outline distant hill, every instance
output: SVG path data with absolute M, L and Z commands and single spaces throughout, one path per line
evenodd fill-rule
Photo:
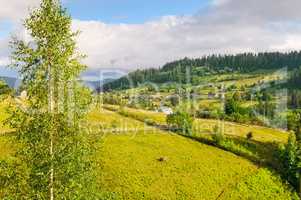
M 117 79 L 106 79 L 102 81 L 91 81 L 83 80 L 84 85 L 88 87 L 92 90 L 94 91 L 99 90 L 99 87 L 100 89 L 103 85 L 113 81 Z
M 97 90 L 105 84 L 115 80 L 116 79 L 106 79 L 102 81 L 90 81 L 84 80 L 82 81 L 84 85 L 88 87 L 92 90 L 95 91 Z M 13 77 L 0 76 L 0 80 L 4 81 L 7 85 L 11 88 L 17 89 L 20 85 L 21 84 L 21 80 Z
M 20 84 L 20 80 L 16 78 L 12 77 L 10 77 L 0 76 L 0 80 L 4 81 L 7 85 L 11 88 L 17 89 L 18 88 Z
M 103 85 L 118 79 L 119 78 L 128 73 L 126 72 L 121 72 L 117 70 L 107 68 L 95 69 L 91 68 L 93 69 L 88 69 L 85 71 L 80 75 L 82 83 L 94 91 L 99 90 L 100 87 L 101 89 Z
M 162 68 L 155 69 L 155 68 L 141 70 L 137 70 L 128 74 L 127 76 L 122 77 L 115 81 L 105 84 L 104 87 L 105 91 L 120 89 L 127 89 L 131 87 L 135 87 L 146 82 L 159 83 L 175 82 L 180 83 L 185 83 L 187 78 L 186 74 L 187 70 L 191 76 L 192 84 L 199 84 L 198 77 L 203 77 L 208 75 L 235 72 L 246 73 L 258 70 L 277 70 L 286 67 L 290 70 L 301 66 L 301 51 L 294 51 L 285 53 L 278 52 L 252 53 L 247 53 L 232 55 L 212 55 L 199 58 L 186 58 L 165 64 Z
M 103 85 L 113 81 L 128 73 L 126 70 L 122 71 L 122 72 L 111 69 L 107 68 L 109 69 L 88 69 L 80 75 L 80 79 L 83 84 L 88 87 L 92 90 L 95 91 L 102 87 Z M 7 71 L 1 71 L 1 67 L 0 69 L 0 80 L 4 81 L 7 85 L 11 88 L 17 89 L 21 84 L 21 79 L 14 77 L 19 75 L 16 73 L 7 73 Z

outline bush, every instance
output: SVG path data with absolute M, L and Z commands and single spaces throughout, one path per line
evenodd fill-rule
M 298 166 L 298 145 L 296 139 L 296 137 L 294 133 L 291 133 L 289 137 L 288 142 L 284 148 L 283 146 L 280 152 L 280 157 L 282 165 L 283 171 L 282 173 L 289 182 L 296 188 L 298 187 L 298 182 L 300 175 L 298 172 L 299 171 Z
M 225 112 L 227 115 L 231 115 L 235 113 L 239 113 L 239 103 L 232 98 L 227 98 L 229 99 L 226 99 L 225 107 L 224 110 L 225 108 Z
M 13 93 L 13 89 L 10 88 L 4 81 L 0 80 L 0 95 L 6 95 L 4 96 L 9 95 L 11 95 Z
M 199 118 L 207 119 L 211 118 L 211 111 L 209 109 L 205 109 L 203 110 L 197 110 L 196 113 L 196 117 Z
M 213 129 L 213 133 L 212 138 L 214 142 L 218 145 L 221 145 L 224 139 L 224 136 L 219 126 L 217 124 Z
M 155 121 L 151 119 L 147 118 L 143 121 L 148 125 L 151 126 L 156 126 L 157 125 Z
M 174 113 L 167 116 L 166 121 L 169 126 L 173 128 L 175 128 L 179 131 L 186 135 L 192 135 L 193 119 L 188 113 L 184 112 L 183 112 L 178 111 Z
M 248 134 L 247 132 L 246 138 L 247 136 L 247 140 L 251 140 L 253 137 L 253 132 L 249 132 Z
M 196 111 L 196 114 L 195 112 L 197 118 L 210 119 L 222 119 L 224 118 L 224 114 L 223 111 L 217 108 L 203 108 L 205 109 L 200 109 Z

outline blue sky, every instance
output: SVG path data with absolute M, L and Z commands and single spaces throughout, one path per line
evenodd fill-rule
M 0 22 L 0 38 L 5 36 L 9 35 L 10 31 L 11 31 L 13 26 L 12 22 L 11 22 L 8 20 L 4 20 Z
M 192 15 L 196 13 L 200 10 L 208 5 L 209 0 L 67 0 L 65 5 L 69 10 L 74 18 L 82 20 L 95 20 L 102 21 L 106 23 L 129 23 L 133 24 L 138 23 L 143 23 L 147 21 L 155 20 L 163 16 L 170 15 Z

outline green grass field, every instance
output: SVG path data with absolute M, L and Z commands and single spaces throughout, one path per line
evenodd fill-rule
M 104 138 L 103 149 L 99 156 L 102 162 L 102 169 L 98 184 L 102 185 L 102 191 L 104 196 L 109 199 L 216 199 L 235 199 L 290 199 L 290 193 L 285 185 L 284 186 L 279 178 L 266 169 L 260 168 L 250 162 L 231 153 L 172 134 L 158 130 L 150 134 L 139 130 L 135 135 L 119 135 L 109 134 Z M 108 120 L 115 121 L 120 119 L 122 123 L 137 124 L 135 120 L 122 117 L 115 113 L 106 112 L 104 113 L 93 113 L 93 120 L 102 120 L 105 116 Z M 167 161 L 161 162 L 157 160 L 163 156 Z
M 283 183 L 279 177 L 272 172 L 265 168 L 260 168 L 248 160 L 217 148 L 200 143 L 169 132 L 165 132 L 148 126 L 141 122 L 133 119 L 122 116 L 114 112 L 104 110 L 98 111 L 95 110 L 89 114 L 87 118 L 90 127 L 93 132 L 99 134 L 103 134 L 103 141 L 101 144 L 101 151 L 98 153 L 101 165 L 96 169 L 99 173 L 97 179 L 101 189 L 102 199 L 164 199 L 168 200 L 177 199 L 197 200 L 232 199 L 291 199 L 294 193 L 290 191 L 290 187 Z M 9 136 L 1 136 L 0 141 L 1 148 L 0 155 L 0 159 L 5 159 L 9 157 L 12 149 L 9 143 Z M 153 113 L 147 116 L 155 118 L 159 113 Z M 163 121 L 165 119 L 160 114 L 159 121 Z M 162 157 L 164 161 L 158 160 Z M 142 111 L 135 111 L 139 114 Z
M 282 74 L 281 71 L 267 71 L 265 72 L 258 72 L 254 74 L 250 73 L 250 74 L 229 74 L 218 76 L 217 81 L 217 82 L 222 83 L 226 86 L 235 85 L 238 87 L 245 86 L 250 86 L 254 84 L 259 84 L 257 83 L 261 81 L 265 82 L 269 82 L 284 78 L 283 72 Z M 229 80 L 228 82 L 227 78 L 233 78 L 237 80 Z
M 241 124 L 230 122 L 215 120 L 200 119 L 196 119 L 194 123 L 194 128 L 197 135 L 208 134 L 212 133 L 214 126 L 219 125 L 224 126 L 224 133 L 227 135 L 237 136 L 244 137 L 251 131 L 253 132 L 253 140 L 260 142 L 281 142 L 285 143 L 287 141 L 288 135 L 286 132 L 276 129 L 269 128 L 260 126 L 248 125 Z M 156 112 L 141 110 L 142 109 L 123 108 L 124 110 L 129 116 L 142 121 L 147 120 L 152 121 L 158 124 L 162 125 L 166 125 L 166 114 Z M 118 106 L 105 105 L 105 107 L 116 111 L 120 108 Z
M 265 127 L 251 125 L 247 125 L 223 121 L 202 119 L 196 119 L 193 125 L 193 135 L 189 138 L 203 143 L 212 145 L 231 152 L 255 162 L 272 168 L 281 173 L 281 170 L 279 160 L 275 153 L 279 150 L 279 145 L 287 142 L 288 133 L 287 133 L 277 129 L 273 129 Z M 163 113 L 151 112 L 143 110 L 128 108 L 124 108 L 120 111 L 118 106 L 105 105 L 104 108 L 112 110 L 121 114 L 138 120 L 142 122 L 146 122 L 151 125 L 166 125 L 166 117 Z M 216 125 L 220 126 L 227 140 L 224 140 L 223 144 L 216 144 L 213 139 L 213 130 Z M 247 139 L 247 134 L 251 131 L 253 136 L 251 140 Z

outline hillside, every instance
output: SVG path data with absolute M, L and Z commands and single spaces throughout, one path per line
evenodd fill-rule
M 116 79 L 106 79 L 104 80 L 93 81 L 87 80 L 82 80 L 83 84 L 87 87 L 91 89 L 92 91 L 96 91 L 105 84 L 109 83 L 115 80 Z
M 95 110 L 89 114 L 87 118 L 89 126 L 93 133 L 102 135 L 103 141 L 99 144 L 101 148 L 98 154 L 97 159 L 100 164 L 97 175 L 97 181 L 100 186 L 101 199 L 186 199 L 197 200 L 202 199 L 206 200 L 217 199 L 291 199 L 295 195 L 289 191 L 292 190 L 272 171 L 265 168 L 261 168 L 247 160 L 225 151 L 167 132 L 163 131 L 147 126 L 143 123 L 130 118 L 125 117 L 110 111 L 103 110 L 99 111 Z M 5 148 L 0 151 L 0 159 L 9 159 L 10 155 L 15 147 L 9 142 L 11 136 L 0 136 L 0 145 Z
M 8 77 L 0 76 L 0 80 L 4 81 L 10 88 L 14 88 L 14 89 L 18 88 L 20 84 L 20 80 L 16 79 L 18 78 Z
M 139 84 L 143 84 L 148 82 L 157 83 L 161 83 L 174 82 L 178 84 L 184 83 L 196 85 L 202 83 L 198 78 L 212 75 L 237 72 L 244 73 L 248 73 L 258 71 L 258 70 L 262 72 L 268 70 L 276 70 L 287 67 L 289 70 L 297 68 L 301 65 L 301 51 L 295 51 L 286 53 L 275 52 L 257 53 L 259 54 L 248 53 L 233 55 L 213 55 L 195 59 L 185 58 L 184 59 L 165 64 L 162 68 L 156 69 L 152 68 L 143 70 L 137 70 L 128 74 L 128 75 L 110 83 L 104 85 L 104 90 L 126 89 L 138 86 Z M 187 73 L 191 77 L 187 81 Z
M 211 134 L 213 127 L 219 123 L 223 123 L 225 130 L 224 129 L 225 134 L 235 136 L 246 137 L 247 132 L 253 131 L 253 140 L 260 142 L 277 142 L 286 143 L 288 134 L 284 131 L 279 130 L 260 126 L 248 125 L 231 122 L 217 120 L 203 119 L 196 119 L 194 122 L 194 128 L 198 134 Z M 146 111 L 147 110 L 128 108 L 124 108 L 120 111 L 118 106 L 108 105 L 103 106 L 108 109 L 118 111 L 125 114 L 138 120 L 143 121 L 149 122 L 151 121 L 159 125 L 166 125 L 166 114 L 158 112 Z
M 301 104 L 300 99 L 300 86 L 301 68 L 289 66 L 286 70 L 278 70 L 274 60 L 274 67 L 260 69 L 255 62 L 255 69 L 249 66 L 251 70 L 239 69 L 204 67 L 189 67 L 189 59 L 186 59 L 187 63 L 180 61 L 173 62 L 188 66 L 191 82 L 185 82 L 185 67 L 173 64 L 155 71 L 153 69 L 133 72 L 127 79 L 133 78 L 131 88 L 127 89 L 125 82 L 119 80 L 112 84 L 122 83 L 122 87 L 113 88 L 99 95 L 104 108 L 162 130 L 168 130 L 181 135 L 187 138 L 225 150 L 259 164 L 273 169 L 281 176 L 283 180 L 288 181 L 297 191 L 299 178 L 291 167 L 297 166 L 298 159 L 292 158 L 299 153 L 292 153 L 290 147 L 296 145 L 299 141 L 295 139 L 300 133 Z M 156 82 L 161 72 L 168 76 Z M 291 53 L 284 56 L 289 59 L 297 60 Z M 199 75 L 196 70 L 206 70 Z M 263 58 L 257 55 L 256 59 Z M 291 158 L 295 160 L 290 164 Z
M 108 79 L 96 81 L 85 80 L 81 80 L 81 81 L 85 86 L 89 88 L 93 91 L 99 90 L 99 88 L 103 86 L 103 85 L 111 82 L 115 80 L 115 79 L 108 78 Z M 7 85 L 11 88 L 17 89 L 20 85 L 21 84 L 21 80 L 17 78 L 11 77 L 0 76 L 0 80 L 4 81 Z
M 109 111 L 95 112 L 88 118 L 90 122 L 100 122 L 115 127 L 116 132 L 112 134 L 105 134 L 103 148 L 99 155 L 102 165 L 103 170 L 99 179 L 105 199 L 197 199 L 247 199 L 291 199 L 290 194 L 279 178 L 270 171 L 264 168 L 260 168 L 246 160 L 235 155 L 182 137 L 177 135 L 154 129 L 150 129 L 142 123 L 119 115 Z M 121 132 L 117 132 L 125 129 L 130 124 L 129 130 L 136 126 L 136 131 Z M 164 158 L 164 161 L 159 161 L 160 158 Z M 145 129 L 150 130 L 145 133 Z

